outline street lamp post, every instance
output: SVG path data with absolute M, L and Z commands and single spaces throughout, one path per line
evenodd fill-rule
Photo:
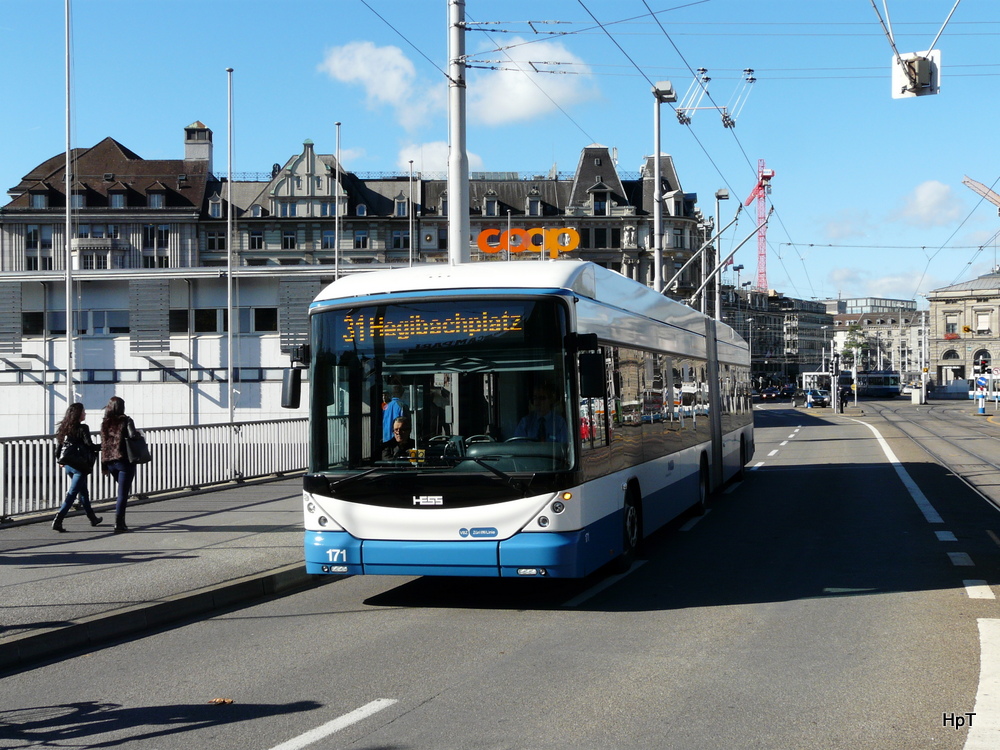
M 662 266 L 663 262 L 662 231 L 662 204 L 661 151 L 660 104 L 664 102 L 677 102 L 677 97 L 670 81 L 659 81 L 651 88 L 654 96 L 654 185 L 653 190 L 654 212 L 654 266 L 653 287 L 656 292 L 662 292 L 663 282 Z
M 722 273 L 721 268 L 716 271 L 715 286 L 716 295 L 715 298 L 715 316 L 716 320 L 721 320 L 721 292 L 722 286 L 721 281 Z M 715 194 L 715 228 L 721 226 L 720 221 L 720 201 L 729 199 L 729 191 L 726 189 L 718 189 Z M 715 261 L 717 264 L 721 256 L 719 245 L 721 238 L 716 239 L 716 248 Z

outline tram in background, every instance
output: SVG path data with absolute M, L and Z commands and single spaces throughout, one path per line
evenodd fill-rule
M 901 377 L 898 371 L 888 370 L 880 371 L 861 371 L 857 372 L 856 391 L 858 396 L 881 398 L 896 398 L 902 391 Z M 846 388 L 851 390 L 855 383 L 854 374 L 848 370 L 842 370 L 838 377 L 838 388 L 842 390 Z
M 311 344 L 301 357 L 309 366 L 310 462 L 303 486 L 306 568 L 309 573 L 536 577 L 582 577 L 612 561 L 627 566 L 643 538 L 692 507 L 703 510 L 708 494 L 742 473 L 754 452 L 749 349 L 734 330 L 621 275 L 591 263 L 564 260 L 545 263 L 481 263 L 413 268 L 354 274 L 333 282 L 310 304 Z M 382 393 L 394 390 L 413 432 L 404 450 L 387 452 Z M 284 406 L 297 407 L 301 368 L 286 372 Z M 550 426 L 521 429 L 526 421 L 539 422 Z

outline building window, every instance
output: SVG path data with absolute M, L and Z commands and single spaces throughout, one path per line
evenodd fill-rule
M 685 247 L 684 242 L 684 236 L 683 229 L 679 228 L 673 228 L 673 247 L 676 249 L 682 249 Z
M 391 245 L 392 249 L 408 249 L 410 246 L 408 230 L 394 230 L 392 233 Z
M 226 248 L 226 237 L 225 232 L 207 232 L 206 237 L 206 251 L 224 251 Z
M 607 228 L 599 227 L 594 228 L 594 248 L 599 249 L 603 249 L 608 247 L 607 232 Z
M 74 192 L 71 196 L 71 208 L 75 210 L 85 208 L 86 204 L 85 199 L 85 195 L 81 192 Z
M 261 250 L 264 246 L 264 234 L 262 230 L 251 230 L 249 234 L 249 250 Z
M 363 217 L 367 215 L 367 206 L 363 204 L 358 204 L 356 208 L 356 216 Z
M 608 198 L 606 193 L 595 193 L 593 196 L 593 210 L 594 216 L 608 216 L 607 208 Z
M 448 230 L 445 226 L 438 229 L 438 241 L 437 245 L 439 250 L 446 250 L 448 247 Z
M 165 197 L 163 193 L 151 193 L 148 197 L 148 204 L 150 209 L 162 209 L 165 205 Z
M 126 197 L 124 193 L 120 192 L 109 193 L 109 206 L 113 209 L 124 209 L 126 206 Z
M 30 207 L 33 209 L 44 209 L 48 208 L 48 201 L 46 193 L 32 193 L 30 196 Z
M 267 308 L 253 308 L 253 331 L 260 333 L 269 333 L 278 331 L 278 313 L 277 308 L 271 307 Z
M 297 238 L 295 230 L 284 230 L 282 237 L 282 250 L 295 250 L 297 245 L 296 242 Z
M 976 333 L 990 333 L 990 315 L 988 312 L 984 313 L 976 313 Z
M 354 231 L 354 240 L 353 247 L 357 250 L 363 250 L 369 248 L 369 235 L 367 229 L 358 229 Z
M 336 202 L 324 201 L 320 203 L 321 215 L 325 217 L 332 216 L 336 217 Z
M 22 335 L 27 336 L 40 336 L 44 335 L 44 312 L 22 312 Z
M 448 201 L 446 197 L 442 197 L 440 203 L 440 212 L 442 216 L 448 216 Z
M 395 217 L 407 217 L 407 204 L 405 200 L 397 199 L 395 205 Z
M 209 208 L 209 214 L 211 218 L 222 218 L 221 201 L 211 201 Z
M 322 234 L 322 249 L 336 249 L 336 234 L 335 230 L 324 230 Z
M 297 203 L 291 202 L 282 202 L 280 205 L 280 216 L 288 218 L 297 216 Z
M 487 198 L 485 202 L 485 215 L 489 217 L 496 217 L 498 214 L 498 202 L 496 198 Z
M 168 313 L 168 329 L 169 333 L 185 334 L 188 333 L 188 309 L 170 309 Z
M 530 216 L 541 216 L 541 203 L 540 199 L 536 198 L 529 198 L 529 210 L 528 212 Z
M 205 309 L 194 309 L 194 333 L 216 333 L 220 331 L 219 314 L 220 311 L 214 308 L 209 308 Z
M 258 218 L 262 216 L 262 207 L 257 204 L 253 204 L 250 209 L 250 213 L 251 217 Z

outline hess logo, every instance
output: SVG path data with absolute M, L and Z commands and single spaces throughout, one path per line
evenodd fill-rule
M 483 253 L 496 253 L 506 249 L 514 253 L 525 252 L 548 252 L 551 258 L 557 258 L 559 253 L 572 251 L 579 246 L 580 238 L 578 231 L 572 228 L 536 228 L 529 229 L 513 228 L 502 232 L 495 228 L 483 230 L 477 237 L 477 246 Z M 490 241 L 497 241 L 494 246 Z

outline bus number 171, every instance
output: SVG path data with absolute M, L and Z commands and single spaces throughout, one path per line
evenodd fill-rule
M 347 562 L 347 549 L 328 549 L 327 554 L 329 562 L 333 563 L 342 562 Z

